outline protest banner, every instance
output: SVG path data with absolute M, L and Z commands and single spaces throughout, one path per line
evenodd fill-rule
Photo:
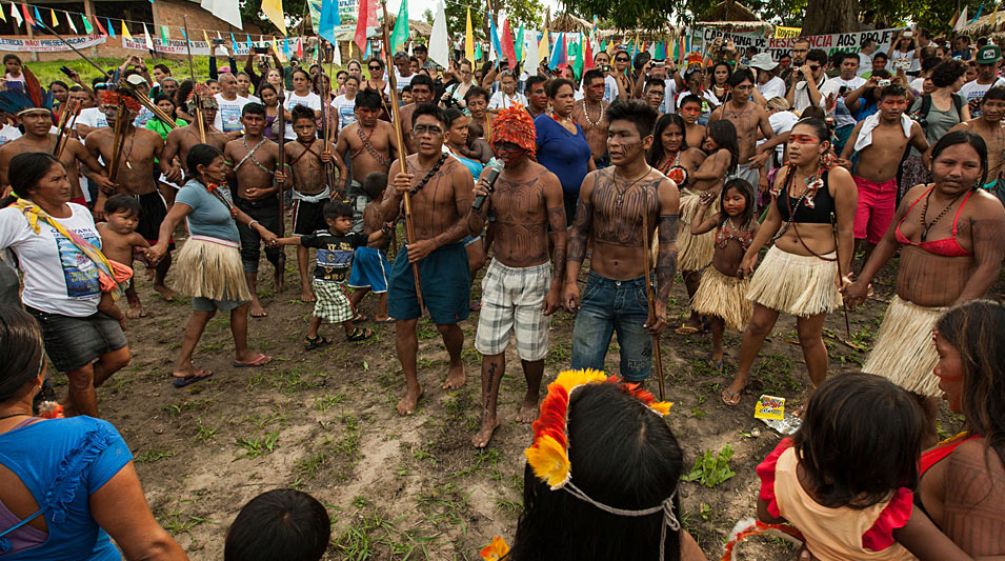
M 0 38 L 0 51 L 11 52 L 31 52 L 42 53 L 65 52 L 71 51 L 71 48 L 57 38 Z M 106 42 L 106 36 L 99 34 L 69 37 L 65 40 L 78 49 L 82 49 L 95 46 Z M 142 36 L 138 43 L 143 44 Z
M 721 37 L 725 40 L 732 39 L 737 48 L 741 53 L 748 47 L 755 47 L 760 52 L 769 52 L 774 60 L 779 60 L 782 55 L 788 53 L 798 37 L 773 38 L 757 33 L 741 33 L 725 31 L 719 28 L 707 27 L 695 27 L 689 31 L 693 49 L 707 53 L 716 38 Z M 877 51 L 887 51 L 901 28 L 887 29 L 831 34 L 803 36 L 810 42 L 810 47 L 822 49 L 830 55 L 837 51 L 858 52 L 866 38 L 877 41 Z
M 792 27 L 776 26 L 774 32 L 774 38 L 778 39 L 781 38 L 790 38 L 799 37 L 802 33 L 802 28 L 796 27 Z

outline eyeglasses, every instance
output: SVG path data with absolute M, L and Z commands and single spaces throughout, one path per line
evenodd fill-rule
M 381 70 L 382 68 L 381 66 L 377 65 L 372 65 L 368 66 L 369 71 L 370 70 Z
M 821 68 L 819 65 L 813 66 L 815 65 L 810 65 L 809 67 L 811 71 L 815 72 Z
M 436 136 L 443 134 L 443 129 L 437 126 L 433 125 L 415 125 L 413 128 L 413 133 L 416 135 L 428 134 Z

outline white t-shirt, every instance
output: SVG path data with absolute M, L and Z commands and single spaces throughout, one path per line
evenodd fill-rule
M 77 124 L 83 124 L 93 128 L 100 128 L 109 126 L 107 120 L 103 112 L 96 107 L 82 109 L 75 122 Z
M 411 74 L 408 76 L 401 76 L 395 69 L 396 83 L 396 88 L 398 93 L 400 94 L 405 86 L 409 86 L 415 74 Z
M 512 96 L 508 96 L 501 90 L 500 90 L 491 95 L 488 105 L 488 109 L 493 110 L 498 110 L 507 108 L 511 106 L 515 103 L 518 103 L 526 107 L 527 105 L 527 98 L 522 94 L 516 93 Z
M 808 85 L 806 81 L 800 81 L 795 86 L 793 109 L 797 112 L 800 113 L 811 105 L 808 89 Z M 827 82 L 827 78 L 823 78 L 821 82 L 817 84 L 818 91 L 822 92 Z M 823 108 L 826 103 L 826 96 L 821 93 L 818 105 Z
M 218 93 L 214 97 L 219 106 L 214 122 L 214 128 L 226 133 L 242 130 L 241 117 L 241 113 L 245 105 L 252 101 L 247 98 L 238 95 L 234 100 L 228 100 L 223 98 L 222 94 Z
M 0 130 L 0 146 L 19 138 L 23 135 L 16 126 L 4 125 Z
M 790 131 L 799 118 L 796 114 L 791 111 L 778 111 L 769 116 L 769 123 L 772 128 L 774 137 L 782 133 Z M 784 151 L 784 144 L 780 144 L 775 148 L 779 159 L 783 157 Z
M 286 110 L 292 112 L 292 109 L 298 105 L 303 105 L 315 111 L 320 111 L 322 106 L 321 98 L 316 94 L 311 92 L 306 96 L 300 96 L 291 91 L 287 91 L 285 106 Z M 289 140 L 297 139 L 291 122 L 287 122 L 286 127 L 285 138 Z
M 618 99 L 619 91 L 617 79 L 609 74 L 605 76 L 605 91 L 603 100 L 609 104 Z
M 39 220 L 40 234 L 34 233 L 20 209 L 9 207 L 0 211 L 0 249 L 11 248 L 17 256 L 24 275 L 24 289 L 22 297 L 23 304 L 45 312 L 74 317 L 87 317 L 96 313 L 101 294 L 97 266 L 69 239 L 57 233 L 55 229 L 43 221 Z M 73 213 L 68 219 L 56 219 L 64 228 L 77 234 L 96 247 L 101 248 L 101 241 L 93 219 L 86 207 L 72 203 L 68 203 Z
M 995 86 L 1005 86 L 1005 79 L 998 76 L 992 84 L 980 84 L 975 80 L 964 84 L 958 93 L 968 102 L 975 100 L 980 101 L 988 90 Z M 971 111 L 972 119 L 980 115 L 980 111 Z
M 923 95 L 923 90 L 924 82 L 925 78 L 920 77 L 911 81 L 909 85 L 910 89 L 919 96 Z
M 758 84 L 757 88 L 759 92 L 766 100 L 770 100 L 776 97 L 780 97 L 784 98 L 786 94 L 786 85 L 784 80 L 777 76 L 773 76 L 769 81 L 764 84 Z
M 872 55 L 859 52 L 858 55 L 860 64 L 856 74 L 863 77 L 867 75 L 871 75 L 872 69 Z
M 904 52 L 894 49 L 889 60 L 888 66 L 894 73 L 898 70 L 899 66 L 903 65 L 905 73 L 920 71 L 920 61 L 916 58 L 914 49 Z
M 340 128 L 344 129 L 357 121 L 354 111 L 355 107 L 355 98 L 351 99 L 347 99 L 345 95 L 339 95 L 331 103 L 332 107 L 336 108 L 340 121 Z

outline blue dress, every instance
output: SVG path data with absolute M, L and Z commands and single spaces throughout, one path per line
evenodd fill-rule
M 0 557 L 6 561 L 50 561 L 54 560 L 121 561 L 122 557 L 106 532 L 100 528 L 90 513 L 89 497 L 101 488 L 132 460 L 132 455 L 122 437 L 109 422 L 83 416 L 66 419 L 39 421 L 19 427 L 0 435 L 0 464 L 12 471 L 29 491 L 42 511 L 48 530 L 47 538 L 41 544 L 12 553 L 0 552 Z M 7 535 L 7 544 L 19 542 Z M 23 528 L 11 534 L 22 532 Z
M 577 197 L 583 181 L 588 171 L 588 165 L 591 158 L 591 151 L 581 127 L 576 124 L 576 134 L 570 133 L 567 129 L 548 114 L 541 114 L 535 120 L 537 151 L 537 161 L 559 178 L 564 192 L 567 196 Z

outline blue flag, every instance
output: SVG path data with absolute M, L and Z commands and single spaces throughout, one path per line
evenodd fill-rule
M 113 39 L 117 36 L 116 33 L 115 29 L 111 22 L 109 18 L 106 18 L 106 28 L 109 34 Z
M 231 32 L 230 35 L 231 40 L 232 44 L 232 46 L 236 51 L 237 45 L 236 38 L 233 32 Z
M 493 50 L 497 58 L 502 56 L 502 52 L 501 43 L 498 34 L 494 17 L 492 13 L 488 12 L 490 27 L 490 33 Z
M 252 41 L 250 35 L 246 34 L 246 44 L 249 50 L 249 51 L 253 48 Z
M 341 24 L 338 9 L 338 0 L 323 0 L 319 25 L 319 35 L 326 40 L 336 46 L 337 40 L 335 34 L 335 27 Z
M 567 62 L 564 33 L 559 33 L 559 37 L 555 42 L 551 57 L 549 64 L 549 68 L 553 70 L 557 69 Z

